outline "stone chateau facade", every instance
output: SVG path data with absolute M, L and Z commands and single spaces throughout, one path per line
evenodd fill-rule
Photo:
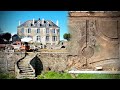
M 36 20 L 32 19 L 34 20 L 29 20 L 21 24 L 20 25 L 20 20 L 19 22 L 19 26 L 17 28 L 17 33 L 20 38 L 29 37 L 31 37 L 33 41 L 33 42 L 38 43 L 40 43 L 44 45 L 57 45 L 60 40 L 60 27 L 58 25 L 58 21 L 56 21 L 56 24 L 54 23 L 50 20 L 43 20 L 45 19 L 39 20 L 41 19 Z

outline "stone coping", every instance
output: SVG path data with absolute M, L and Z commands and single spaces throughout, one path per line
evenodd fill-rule
M 70 52 L 39 52 L 42 53 L 64 53 L 68 54 Z
M 76 70 L 74 71 L 73 69 L 72 71 L 68 71 L 68 73 L 79 74 L 84 74 L 82 73 L 87 74 L 89 73 L 90 74 L 120 74 L 120 71 L 82 71 Z
M 74 16 L 72 17 L 76 16 L 75 17 L 77 16 L 84 17 L 88 16 L 86 17 L 90 16 L 95 17 L 95 16 L 100 17 L 104 17 L 104 16 L 108 17 L 108 16 L 112 17 L 116 16 L 115 17 L 117 16 L 120 17 L 120 12 L 118 11 L 113 11 L 105 12 L 103 11 L 99 12 L 95 11 L 91 12 L 87 11 L 83 12 L 79 11 L 75 12 L 77 11 L 71 11 L 70 13 L 69 11 L 69 16 Z

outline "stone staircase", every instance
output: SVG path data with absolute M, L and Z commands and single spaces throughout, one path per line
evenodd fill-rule
M 33 67 L 31 66 L 30 61 L 37 55 L 34 53 L 28 53 L 28 55 L 24 56 L 26 57 L 18 61 L 17 66 L 18 71 L 17 74 L 17 79 L 35 79 L 36 78 L 35 75 L 35 71 Z

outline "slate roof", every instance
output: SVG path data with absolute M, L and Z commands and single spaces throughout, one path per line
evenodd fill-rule
M 33 27 L 38 28 L 42 28 L 43 27 L 48 28 L 52 27 L 59 28 L 57 25 L 50 20 L 44 20 L 44 23 L 42 23 L 42 20 L 34 20 L 34 26 L 33 24 L 33 20 L 29 20 L 25 22 L 19 26 L 18 25 L 18 29 L 20 27 L 31 27 L 35 28 Z

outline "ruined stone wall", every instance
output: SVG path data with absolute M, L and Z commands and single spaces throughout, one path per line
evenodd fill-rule
M 68 16 L 69 21 L 68 25 L 70 33 L 71 33 L 71 39 L 69 47 L 69 54 L 74 56 L 69 56 L 69 60 L 75 61 L 74 60 L 73 58 L 77 58 L 76 59 L 79 63 L 79 69 L 84 67 L 89 68 L 89 67 L 94 68 L 98 66 L 100 66 L 104 67 L 105 70 L 108 70 L 108 66 L 110 70 L 113 68 L 114 68 L 118 70 L 120 69 L 119 63 L 120 65 L 120 43 L 119 45 L 120 39 L 120 12 L 82 12 L 76 12 L 72 11 L 74 12 L 69 12 L 69 18 Z
M 49 70 L 56 71 L 63 71 L 67 69 L 67 57 L 68 53 L 63 53 L 65 52 L 61 53 L 52 53 L 48 52 L 50 53 L 41 53 L 37 55 L 41 61 L 43 65 L 43 70 L 45 71 L 51 69 Z
M 0 51 L 0 71 L 3 72 L 9 72 L 14 73 L 15 71 L 15 63 L 20 59 L 25 56 L 25 53 L 20 52 L 22 53 L 18 52 L 4 52 Z

